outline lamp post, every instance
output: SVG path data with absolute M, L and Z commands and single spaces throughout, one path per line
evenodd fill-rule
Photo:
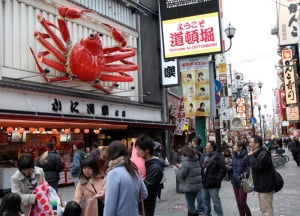
M 261 105 L 258 105 L 259 117 L 260 123 L 260 127 L 261 137 L 262 135 L 262 130 L 261 117 Z
M 248 87 L 248 91 L 250 95 L 250 102 L 251 112 L 251 116 L 252 132 L 254 136 L 255 134 L 255 122 L 254 113 L 253 98 L 253 94 L 257 95 L 261 93 L 261 89 L 263 84 L 260 80 L 258 83 L 259 91 L 258 93 L 254 93 L 253 91 L 253 87 L 250 81 L 249 82 Z
M 217 107 L 216 108 L 216 115 L 214 119 L 215 130 L 216 142 L 217 146 L 220 146 L 221 144 L 221 137 L 220 120 L 219 111 Z M 223 53 L 227 52 L 231 49 L 232 45 L 232 38 L 234 37 L 236 30 L 235 26 L 234 28 L 229 22 L 229 24 L 225 29 L 224 31 L 226 35 L 230 42 L 230 44 L 228 48 L 224 51 L 223 52 Z M 211 60 L 213 71 L 215 81 L 217 76 L 216 74 L 215 57 L 213 53 L 212 58 L 212 60 Z
M 265 137 L 265 117 L 266 116 L 262 115 L 263 123 L 263 133 L 262 134 L 264 139 Z

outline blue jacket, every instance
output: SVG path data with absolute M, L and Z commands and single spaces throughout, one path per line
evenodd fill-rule
M 241 178 L 242 175 L 246 175 L 248 178 L 249 174 L 249 170 L 248 155 L 247 155 L 248 153 L 246 149 L 244 149 L 239 153 L 241 154 L 237 154 L 237 152 L 233 152 L 232 167 L 232 171 L 233 171 L 232 175 L 231 182 L 233 186 L 240 186 Z
M 113 169 L 108 173 L 106 177 L 105 192 L 105 197 L 104 216 L 139 216 L 138 209 L 138 204 L 141 198 L 141 197 L 146 198 L 148 194 L 146 187 L 143 182 L 141 178 L 137 172 L 137 178 L 133 178 L 128 172 L 124 166 L 120 166 Z M 141 190 L 141 196 L 139 195 Z
M 77 177 L 79 176 L 81 163 L 85 155 L 85 152 L 82 150 L 78 150 L 73 154 L 73 158 L 71 172 L 72 177 Z

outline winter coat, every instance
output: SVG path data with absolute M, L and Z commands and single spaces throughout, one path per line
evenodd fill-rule
M 148 191 L 148 198 L 144 200 L 145 211 L 147 216 L 153 216 L 154 214 L 155 206 L 156 202 L 156 198 L 161 186 L 160 184 L 163 177 L 163 169 L 164 165 L 161 160 L 157 159 L 158 158 L 153 158 L 153 159 L 146 161 L 146 177 L 144 181 Z
M 109 171 L 106 177 L 105 192 L 105 199 L 104 216 L 138 216 L 139 214 L 138 208 L 138 204 L 141 200 L 141 195 L 145 199 L 148 194 L 147 189 L 138 173 L 136 178 L 134 178 L 128 173 L 127 169 L 123 166 L 119 166 Z
M 222 154 L 216 151 L 215 151 L 211 153 L 207 153 L 202 157 L 201 162 L 201 168 L 202 180 L 203 188 L 207 189 L 210 188 L 220 188 L 222 179 L 224 178 L 226 174 L 226 170 L 224 158 Z
M 93 199 L 93 198 L 96 194 L 96 193 L 90 181 L 80 179 L 80 181 L 77 185 L 75 191 L 74 197 L 74 201 L 80 204 L 83 199 L 84 201 L 84 206 L 82 212 L 82 216 L 98 215 L 98 203 L 97 199 Z M 103 177 L 100 177 L 100 176 L 93 179 L 93 184 L 95 188 L 98 193 L 102 192 L 103 193 L 104 188 Z
M 31 192 L 28 187 L 26 182 L 26 178 L 24 175 L 21 171 L 17 170 L 13 175 L 11 178 L 11 192 L 19 194 L 21 198 L 21 208 L 25 215 L 28 215 L 31 205 L 35 203 L 36 199 L 36 195 L 32 194 L 32 190 Z M 45 176 L 42 168 L 36 167 L 34 167 L 37 181 L 37 185 L 38 185 L 43 181 L 45 181 Z
M 240 186 L 241 178 L 241 176 L 249 176 L 249 171 L 248 154 L 246 149 L 242 149 L 242 151 L 238 154 L 237 152 L 233 152 L 232 165 L 232 173 L 231 182 L 233 186 Z
M 251 168 L 253 181 L 254 183 L 254 191 L 264 193 L 270 192 L 274 190 L 274 169 L 270 152 L 269 152 L 265 149 L 262 146 L 260 149 L 255 152 L 251 155 L 248 156 L 248 160 Z
M 192 158 L 184 157 L 182 160 L 182 166 L 178 169 L 176 171 L 176 175 L 180 180 L 179 189 L 183 192 L 198 192 L 202 189 L 202 185 L 201 170 L 198 160 L 196 156 Z
M 71 172 L 72 177 L 78 177 L 79 175 L 81 163 L 84 158 L 85 154 L 85 153 L 82 149 L 78 150 L 73 154 L 73 158 Z
M 42 168 L 45 174 L 46 181 L 49 183 L 53 182 L 57 182 L 60 180 L 60 176 L 59 174 L 62 170 L 62 162 L 60 158 L 55 151 L 48 151 L 48 154 L 46 160 L 45 159 L 43 163 L 40 159 L 39 161 L 38 159 L 37 166 Z
M 141 176 L 143 180 L 145 179 L 146 175 L 146 169 L 145 162 L 144 158 L 138 156 L 137 154 L 137 150 L 135 146 L 133 146 L 132 151 L 131 157 L 130 160 L 136 165 Z

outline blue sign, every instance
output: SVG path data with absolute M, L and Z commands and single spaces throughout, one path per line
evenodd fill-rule
M 250 120 L 250 122 L 253 126 L 256 122 L 257 124 L 257 121 L 255 117 L 251 117 Z
M 216 80 L 215 81 L 215 90 L 216 94 L 218 92 L 220 92 L 222 85 L 220 81 Z

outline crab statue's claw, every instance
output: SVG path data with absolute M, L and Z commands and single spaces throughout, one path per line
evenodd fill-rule
M 74 8 L 70 7 L 59 7 L 58 10 L 59 13 L 58 24 L 61 34 L 65 42 L 70 43 L 70 34 L 66 23 L 65 18 L 75 19 L 80 18 L 83 13 L 86 12 L 92 12 L 91 10 Z
M 126 45 L 126 41 L 124 37 L 120 31 L 110 25 L 105 23 L 101 23 L 107 31 L 109 31 L 114 39 L 119 43 L 121 47 L 125 47 Z
M 58 10 L 60 16 L 64 18 L 68 18 L 73 19 L 80 18 L 83 13 L 86 12 L 92 12 L 91 10 L 85 9 L 81 9 L 69 7 L 59 7 Z

